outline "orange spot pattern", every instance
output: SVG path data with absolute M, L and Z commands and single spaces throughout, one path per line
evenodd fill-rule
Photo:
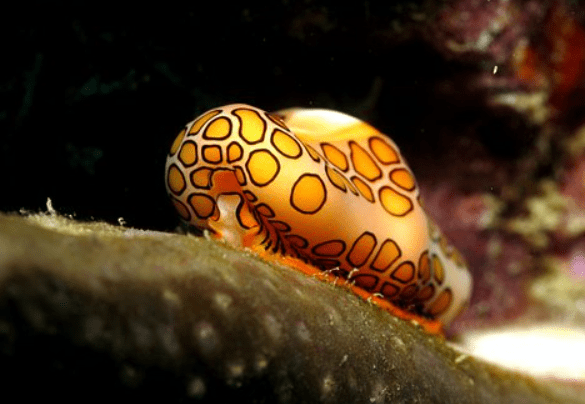
M 454 292 L 458 275 L 452 268 L 463 271 L 464 262 L 459 253 L 451 247 L 428 219 L 419 202 L 419 192 L 413 175 L 393 142 L 364 122 L 337 112 L 322 110 L 316 115 L 310 110 L 294 109 L 271 113 L 244 104 L 234 104 L 211 110 L 185 126 L 172 144 L 166 167 L 166 187 L 179 216 L 191 225 L 209 230 L 218 237 L 243 245 L 298 258 L 318 268 L 346 278 L 360 288 L 419 314 L 449 322 L 467 297 Z M 312 118 L 331 126 L 331 137 L 308 134 L 306 128 L 316 127 Z

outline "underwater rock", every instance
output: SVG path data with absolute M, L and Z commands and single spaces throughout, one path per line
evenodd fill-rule
M 25 217 L 0 215 L 0 362 L 2 367 L 4 392 L 28 399 L 57 397 L 68 402 L 88 396 L 90 400 L 116 399 L 215 402 L 293 402 L 542 403 L 585 403 L 578 391 L 554 381 L 539 381 L 487 365 L 449 347 L 442 338 L 424 333 L 417 325 L 393 317 L 344 289 L 268 263 L 255 256 L 201 237 L 136 230 L 96 223 L 80 223 L 51 214 Z

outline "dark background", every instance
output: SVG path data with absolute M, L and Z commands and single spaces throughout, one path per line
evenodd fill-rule
M 9 23 L 2 25 L 2 74 L 0 78 L 0 211 L 44 211 L 48 197 L 57 211 L 84 220 L 99 219 L 114 223 L 122 216 L 128 226 L 155 229 L 172 229 L 178 222 L 165 194 L 163 178 L 165 155 L 181 126 L 209 108 L 235 102 L 248 103 L 270 111 L 293 106 L 334 108 L 366 119 L 386 133 L 390 133 L 403 150 L 417 174 L 443 165 L 437 155 L 463 157 L 444 140 L 476 119 L 476 96 L 459 97 L 463 77 L 477 69 L 475 62 L 452 61 L 432 49 L 432 26 L 442 2 L 376 0 L 352 2 L 291 0 L 270 2 L 248 1 L 238 5 L 222 2 L 161 3 L 131 7 L 126 3 L 35 2 L 19 3 L 13 11 L 4 14 Z M 507 135 L 492 130 L 489 137 L 493 150 L 510 153 L 493 134 Z

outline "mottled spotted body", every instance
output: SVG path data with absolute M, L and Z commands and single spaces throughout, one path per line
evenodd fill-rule
M 335 111 L 307 109 L 289 109 L 270 114 L 249 105 L 235 104 L 211 110 L 185 126 L 174 142 L 166 164 L 166 186 L 173 203 L 183 220 L 199 228 L 206 229 L 236 245 L 261 246 L 267 250 L 300 258 L 322 269 L 335 269 L 340 276 L 348 277 L 363 289 L 380 294 L 394 303 L 448 323 L 469 299 L 471 279 L 458 252 L 450 246 L 428 218 L 420 204 L 419 191 L 414 177 L 394 142 L 371 126 L 355 118 Z

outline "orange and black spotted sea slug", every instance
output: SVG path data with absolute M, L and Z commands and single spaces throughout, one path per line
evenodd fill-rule
M 233 104 L 210 110 L 186 125 L 173 142 L 166 166 L 166 187 L 176 209 L 183 220 L 235 245 L 265 250 L 280 256 L 294 257 L 322 270 L 329 270 L 352 281 L 357 287 L 425 317 L 449 323 L 470 299 L 471 277 L 460 254 L 448 243 L 421 207 L 418 187 L 413 175 L 395 143 L 370 125 L 346 114 L 329 110 L 294 108 L 271 113 L 243 104 Z

